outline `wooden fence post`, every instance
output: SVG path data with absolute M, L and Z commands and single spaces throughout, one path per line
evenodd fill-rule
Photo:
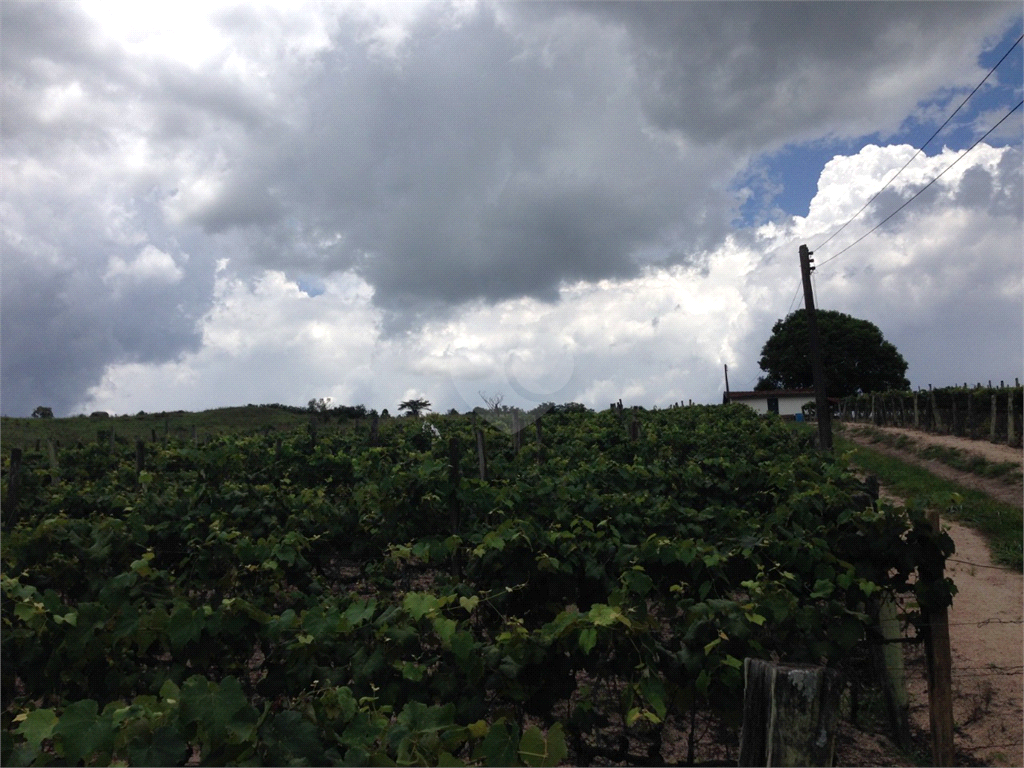
M 521 425 L 518 410 L 512 412 L 513 451 L 514 455 L 517 457 L 521 449 Z
M 902 636 L 896 603 L 891 596 L 887 595 L 881 598 L 878 605 L 878 624 L 882 642 L 875 648 L 875 662 L 880 672 L 889 720 L 897 743 L 903 750 L 909 750 L 913 746 L 909 721 L 909 696 L 906 685 L 902 644 L 900 644 Z
M 47 449 L 51 472 L 50 481 L 51 485 L 56 484 L 59 480 L 59 467 L 56 447 L 54 441 L 51 439 L 47 438 Z
M 480 480 L 486 482 L 487 478 L 487 471 L 486 452 L 485 439 L 483 431 L 480 427 L 475 427 L 479 472 Z
M 140 439 L 136 441 L 136 485 L 139 481 L 139 476 L 145 467 L 145 445 L 143 440 Z
M 1007 444 L 1011 447 L 1016 447 L 1016 436 L 1014 402 L 1013 389 L 1007 390 L 1007 430 L 1008 434 L 1007 439 Z
M 934 766 L 953 766 L 953 723 L 951 681 L 951 656 L 947 608 L 922 607 L 924 623 L 932 749 Z M 944 561 L 940 560 L 935 562 L 923 563 L 919 569 L 921 578 L 932 583 L 944 579 Z M 938 509 L 931 509 L 926 515 L 934 533 L 940 533 L 940 522 Z
M 738 766 L 833 766 L 836 734 L 842 688 L 840 674 L 835 670 L 817 666 L 779 665 L 760 659 L 746 658 L 744 662 L 744 682 L 743 719 Z
M 12 448 L 8 476 L 8 484 L 6 496 L 3 503 L 3 508 L 5 513 L 3 521 L 5 529 L 11 529 L 16 525 L 18 518 L 16 509 L 20 487 L 20 479 L 22 452 L 21 448 Z
M 914 426 L 916 429 L 920 429 L 920 419 L 918 397 L 918 393 L 914 391 L 913 396 L 914 418 Z
M 997 439 L 997 396 L 993 393 L 991 396 L 991 407 L 990 430 L 990 442 L 995 443 Z
M 450 493 L 448 501 L 449 511 L 449 524 L 451 536 L 456 536 L 460 534 L 461 518 L 460 503 L 458 493 L 461 476 L 460 470 L 461 448 L 457 437 L 451 437 L 449 441 L 449 473 Z M 458 549 L 452 554 L 452 575 L 458 580 L 461 576 L 461 559 Z

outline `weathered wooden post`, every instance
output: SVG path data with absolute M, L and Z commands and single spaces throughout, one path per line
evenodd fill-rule
M 906 684 L 902 646 L 900 642 L 902 638 L 896 603 L 891 595 L 884 595 L 878 603 L 878 625 L 881 642 L 874 647 L 875 666 L 880 673 L 889 721 L 897 743 L 904 751 L 913 747 L 909 720 L 909 697 Z
M 840 675 L 836 670 L 810 665 L 783 665 L 747 657 L 744 661 L 744 676 L 745 686 L 739 759 L 738 766 L 833 766 L 836 734 L 842 688 Z
M 914 424 L 915 429 L 920 429 L 920 419 L 918 397 L 918 392 L 914 392 L 913 395 Z
M 20 487 L 20 477 L 22 457 L 22 448 L 12 448 L 9 467 L 7 492 L 3 503 L 4 517 L 3 522 L 6 529 L 12 528 L 16 525 L 18 518 L 16 509 Z
M 475 428 L 478 459 L 479 476 L 480 480 L 486 482 L 487 478 L 487 468 L 485 438 L 483 431 L 479 426 Z
M 1007 390 L 1007 443 L 1011 447 L 1016 447 L 1015 409 L 1014 400 L 1014 389 Z
M 449 441 L 449 481 L 450 487 L 448 503 L 449 511 L 449 528 L 452 536 L 458 536 L 460 532 L 461 521 L 460 502 L 458 494 L 461 477 L 460 469 L 461 447 L 457 437 L 451 437 Z M 458 580 L 461 576 L 461 559 L 458 549 L 452 555 L 451 567 L 453 576 Z
M 50 482 L 52 486 L 59 482 L 59 467 L 56 447 L 54 441 L 48 438 L 47 439 L 47 450 L 51 471 Z
M 951 680 L 951 655 L 947 608 L 922 605 L 922 615 L 927 663 L 929 703 L 933 761 L 934 766 L 953 766 L 953 722 Z M 920 578 L 926 583 L 936 583 L 944 579 L 944 560 L 939 558 L 922 564 L 919 568 Z M 940 533 L 940 521 L 938 509 L 932 509 L 927 512 L 927 520 L 936 534 Z
M 994 392 L 991 396 L 991 407 L 990 430 L 990 437 L 989 435 L 990 442 L 995 443 L 997 440 L 997 397 Z
M 513 453 L 517 457 L 521 449 L 521 441 L 522 443 L 521 431 L 522 427 L 520 421 L 518 409 L 512 412 Z
M 145 467 L 145 445 L 143 440 L 139 439 L 136 442 L 136 485 L 139 481 L 139 476 Z

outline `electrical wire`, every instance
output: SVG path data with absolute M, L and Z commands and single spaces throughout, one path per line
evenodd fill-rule
M 863 212 L 884 190 L 890 186 L 924 149 L 952 119 L 973 96 L 1024 38 L 1023 34 L 1010 47 L 999 61 L 995 64 L 981 81 L 936 131 L 917 150 L 914 154 L 851 218 L 828 237 L 814 248 L 815 252 L 839 234 Z
M 797 281 L 797 286 L 792 299 L 787 310 L 787 317 L 790 313 L 799 293 L 801 285 L 801 281 Z
M 981 137 L 948 166 L 911 197 L 867 232 L 831 257 L 818 263 L 816 267 L 821 267 L 837 258 L 871 234 L 896 215 L 933 184 L 1000 126 L 1003 122 L 1024 105 L 1023 99 L 1005 115 Z

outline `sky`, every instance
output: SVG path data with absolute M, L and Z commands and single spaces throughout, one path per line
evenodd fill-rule
M 61 417 L 100 410 L 121 414 L 269 403 L 304 405 L 313 397 L 395 413 L 403 400 L 426 397 L 435 411 L 468 410 L 495 399 L 528 409 L 542 402 L 655 406 L 721 402 L 727 365 L 731 390 L 751 390 L 762 372 L 756 362 L 775 322 L 801 306 L 798 246 L 814 250 L 816 306 L 873 322 L 904 356 L 914 388 L 1024 378 L 1022 108 L 967 152 L 1021 100 L 1024 83 L 1020 43 L 921 154 L 914 155 L 1022 34 L 1021 3 L 944 2 L 386 3 L 5 2 L 0 3 L 0 412 L 25 417 L 42 404 Z M 866 234 L 941 173 L 942 177 L 875 232 Z M 853 220 L 854 215 L 911 159 L 906 169 Z

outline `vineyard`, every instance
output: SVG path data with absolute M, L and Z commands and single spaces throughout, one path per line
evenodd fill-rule
M 914 592 L 917 606 L 949 604 L 950 582 L 915 578 L 918 566 L 950 551 L 949 537 L 933 534 L 919 510 L 876 505 L 842 459 L 817 452 L 798 431 L 736 405 L 647 411 L 557 412 L 515 435 L 495 421 L 459 416 L 394 419 L 352 427 L 127 445 L 105 440 L 50 452 L 27 450 L 15 470 L 4 455 L 2 762 L 6 765 L 140 764 L 556 765 L 619 762 L 666 765 L 668 740 L 682 734 L 684 762 L 737 759 L 746 657 L 824 664 L 856 680 L 870 667 L 880 594 Z
M 949 387 L 911 392 L 894 391 L 881 393 L 869 393 L 841 399 L 839 403 L 839 413 L 842 420 L 915 428 L 938 433 L 1005 443 L 1011 446 L 1021 446 L 1024 433 L 1024 388 L 1016 386 L 983 387 L 980 383 L 974 387 Z

